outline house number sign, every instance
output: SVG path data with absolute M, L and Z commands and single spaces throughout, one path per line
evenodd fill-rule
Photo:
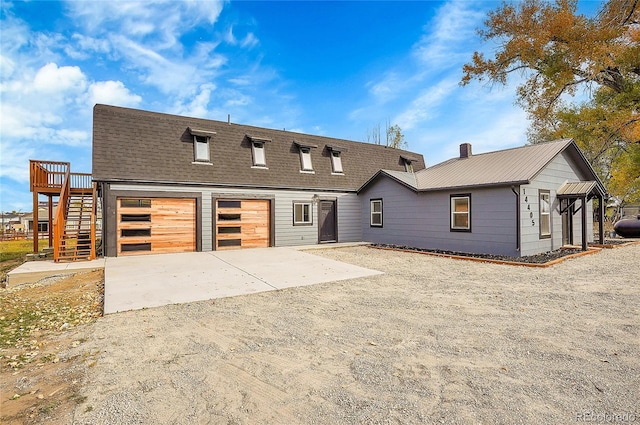
M 531 225 L 534 226 L 535 226 L 536 223 L 535 222 L 533 211 L 531 211 L 531 206 L 528 199 L 528 195 L 526 195 L 526 189 L 523 188 L 524 203 L 526 206 L 526 208 L 529 213 L 529 217 L 531 220 Z

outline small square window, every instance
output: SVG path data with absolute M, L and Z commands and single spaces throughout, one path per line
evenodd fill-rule
M 341 152 L 339 151 L 332 150 L 331 152 L 331 156 L 333 173 L 343 173 L 343 170 L 341 158 Z
M 297 202 L 293 204 L 294 225 L 308 225 L 312 224 L 312 214 L 311 203 L 297 203 Z
M 471 213 L 470 202 L 471 195 L 451 195 L 451 218 L 450 231 L 464 231 L 471 232 L 471 224 L 470 215 Z
M 194 136 L 194 151 L 195 161 L 204 162 L 210 162 L 209 138 L 204 136 L 198 136 Z
M 370 202 L 370 227 L 383 227 L 383 203 L 382 199 L 371 199 Z
M 259 142 L 253 141 L 252 145 L 253 165 L 259 167 L 266 167 L 265 145 L 264 142 Z
M 313 168 L 311 158 L 311 149 L 308 147 L 301 146 L 299 149 L 300 149 L 301 165 L 303 171 L 313 171 Z

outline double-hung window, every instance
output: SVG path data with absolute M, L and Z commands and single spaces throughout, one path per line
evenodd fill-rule
M 312 225 L 312 210 L 310 202 L 294 202 L 293 206 L 294 226 L 303 225 Z
M 383 227 L 383 199 L 370 199 L 370 227 Z
M 551 236 L 550 221 L 550 191 L 539 190 L 539 215 L 540 237 L 541 239 L 545 238 L 549 238 Z
M 462 195 L 451 195 L 450 200 L 450 209 L 451 215 L 450 230 L 453 231 L 471 232 L 471 194 L 464 194 Z

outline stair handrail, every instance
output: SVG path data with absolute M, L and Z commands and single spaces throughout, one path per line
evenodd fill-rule
M 66 225 L 67 211 L 67 206 L 70 194 L 70 172 L 68 167 L 63 178 L 63 180 L 58 204 L 56 208 L 55 216 L 53 222 L 54 250 L 54 261 L 58 262 L 60 258 L 60 246 Z
M 91 241 L 91 247 L 90 260 L 94 260 L 96 257 L 96 224 L 97 206 L 96 208 L 97 202 L 97 186 L 95 182 L 92 185 L 92 200 L 91 223 L 90 231 Z

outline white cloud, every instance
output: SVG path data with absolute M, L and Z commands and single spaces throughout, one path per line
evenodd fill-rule
M 37 156 L 36 147 L 34 144 L 22 143 L 13 143 L 3 137 L 0 141 L 0 177 L 7 177 L 15 181 L 26 183 L 29 181 L 29 159 Z
M 205 23 L 212 24 L 217 21 L 224 3 L 220 1 L 200 0 L 177 1 L 173 0 L 151 0 L 147 1 L 73 1 L 67 2 L 67 7 L 72 18 L 82 23 L 88 33 L 105 35 L 111 33 L 116 33 L 135 40 L 144 41 L 151 47 L 161 50 L 175 48 L 181 35 L 187 32 L 196 26 Z
M 39 69 L 35 76 L 32 86 L 34 90 L 47 94 L 51 94 L 65 92 L 75 93 L 82 92 L 86 87 L 86 78 L 78 66 L 67 66 L 59 67 L 54 63 L 49 63 Z
M 439 8 L 432 22 L 426 27 L 427 33 L 414 45 L 414 54 L 423 64 L 438 66 L 440 70 L 449 69 L 453 66 L 458 66 L 460 61 L 469 60 L 471 51 L 466 40 L 475 39 L 475 30 L 481 23 L 486 14 L 473 8 L 473 2 L 450 1 Z
M 194 96 L 192 100 L 186 103 L 179 102 L 173 107 L 171 112 L 178 115 L 184 115 L 194 117 L 207 118 L 209 114 L 209 110 L 208 106 L 211 99 L 211 94 L 217 87 L 213 84 L 204 84 L 199 89 L 199 93 Z
M 121 81 L 103 81 L 93 83 L 88 87 L 89 103 L 92 106 L 99 103 L 120 106 L 137 106 L 143 99 L 139 96 L 131 93 L 124 85 Z
M 457 80 L 453 79 L 445 79 L 423 91 L 419 96 L 412 101 L 407 109 L 399 114 L 394 120 L 402 129 L 408 130 L 424 123 L 440 113 L 444 102 L 450 98 L 450 94 L 458 88 Z

